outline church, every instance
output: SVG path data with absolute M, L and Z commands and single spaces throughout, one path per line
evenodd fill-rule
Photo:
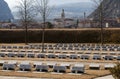
M 69 28 L 74 27 L 75 23 L 74 19 L 70 18 L 66 18 L 65 16 L 65 12 L 63 8 L 61 15 L 61 18 L 55 18 L 54 21 L 55 28 Z

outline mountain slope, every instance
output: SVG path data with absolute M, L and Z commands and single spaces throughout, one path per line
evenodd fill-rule
M 0 0 L 0 21 L 3 21 L 1 22 L 5 21 L 9 21 L 14 18 L 13 17 L 13 16 L 9 7 L 8 6 L 8 5 L 4 0 Z
M 119 16 L 120 16 L 120 0 L 103 0 L 102 4 L 103 2 L 103 12 L 104 18 L 115 18 Z M 99 8 L 97 8 L 93 13 L 89 15 L 90 18 L 94 18 L 98 19 L 99 17 Z
M 87 16 L 88 15 L 93 11 L 93 7 L 92 9 L 93 6 L 91 2 L 80 2 L 78 3 L 70 3 L 57 6 L 54 6 L 52 12 L 53 13 L 50 13 L 49 19 L 53 19 L 56 18 L 61 17 L 61 13 L 63 8 L 65 11 L 66 18 L 67 17 L 71 17 L 69 18 L 78 17 L 83 17 L 85 11 Z M 17 19 L 17 12 L 13 12 L 14 15 Z M 39 17 L 35 17 L 38 18 L 39 20 Z
M 55 16 L 59 16 L 59 18 L 62 10 L 63 9 L 64 9 L 67 17 L 83 17 L 84 12 L 86 12 L 87 16 L 88 15 L 93 11 L 92 7 L 92 3 L 90 2 L 78 2 L 80 3 L 75 3 L 65 4 L 58 6 L 57 5 L 54 11 L 55 11 Z

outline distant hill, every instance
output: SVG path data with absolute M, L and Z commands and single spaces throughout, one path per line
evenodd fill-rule
M 14 18 L 13 17 L 13 16 L 10 9 L 8 5 L 4 0 L 0 0 L 0 22 L 9 21 Z
M 120 17 L 120 0 L 103 0 L 102 4 L 103 2 L 103 12 L 104 18 L 113 18 Z M 99 17 L 99 9 L 97 8 L 94 12 L 89 15 L 90 18 L 93 18 L 98 19 Z
M 54 18 L 55 17 L 60 17 L 60 16 L 62 9 L 64 9 L 66 14 L 66 17 L 83 17 L 85 11 L 87 16 L 88 15 L 93 11 L 93 7 L 92 9 L 93 6 L 91 2 L 80 2 L 78 3 L 74 3 L 64 4 L 59 6 L 55 6 L 54 12 L 55 12 Z
M 65 10 L 66 17 L 73 17 L 71 18 L 76 17 L 83 17 L 84 12 L 86 12 L 86 15 L 89 15 L 93 10 L 92 6 L 93 8 L 93 6 L 91 2 L 81 2 L 77 3 L 70 3 L 57 6 L 54 6 L 53 9 L 52 13 L 50 14 L 49 19 L 51 19 L 55 18 L 60 17 L 62 9 L 66 9 Z M 14 16 L 15 16 L 18 14 L 15 12 L 13 12 Z M 37 16 L 37 18 L 38 18 L 38 17 Z

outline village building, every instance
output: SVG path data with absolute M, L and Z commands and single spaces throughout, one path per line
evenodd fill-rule
M 16 29 L 17 27 L 17 25 L 13 23 L 9 22 L 0 22 L 0 28 L 3 29 Z
M 71 18 L 66 18 L 65 15 L 64 9 L 63 9 L 61 14 L 61 18 L 55 18 L 54 21 L 54 27 L 57 28 L 69 28 L 74 27 L 75 23 L 75 20 Z
M 92 23 L 90 20 L 80 20 L 78 24 L 78 28 L 90 28 Z
M 84 20 L 80 20 L 78 24 L 78 28 L 100 28 L 100 20 L 98 19 L 94 19 L 88 18 Z M 102 26 L 103 28 L 107 28 L 120 27 L 120 19 L 118 18 L 113 18 L 115 19 L 111 18 L 104 18 L 102 22 Z

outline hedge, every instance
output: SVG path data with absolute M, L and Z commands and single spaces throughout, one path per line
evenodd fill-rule
M 46 30 L 45 33 L 45 43 L 100 43 L 100 39 L 101 39 L 100 37 L 101 31 L 99 30 Z M 25 38 L 25 34 L 24 30 L 14 31 L 16 30 L 0 30 L 0 43 L 24 43 Z M 120 30 L 104 30 L 103 35 L 103 39 L 104 37 L 103 42 L 106 43 L 120 43 Z M 29 30 L 28 33 L 28 42 L 31 43 L 41 43 L 42 34 L 42 30 Z

